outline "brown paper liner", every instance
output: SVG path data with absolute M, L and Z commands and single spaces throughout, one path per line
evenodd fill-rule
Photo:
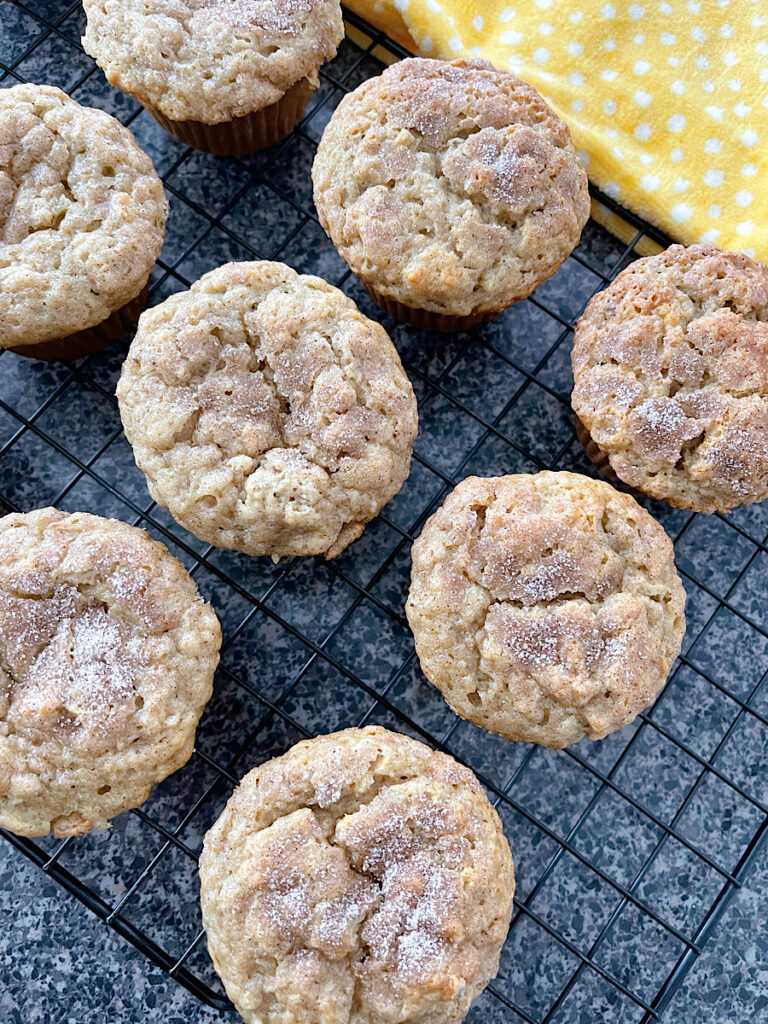
M 102 350 L 110 343 L 118 340 L 135 325 L 146 303 L 148 291 L 148 282 L 138 295 L 93 327 L 79 331 L 65 337 L 37 344 L 32 344 L 12 347 L 7 350 L 22 356 L 45 361 L 73 360 Z
M 452 316 L 410 307 L 387 297 L 368 284 L 362 281 L 371 296 L 388 314 L 394 318 L 426 331 L 449 332 L 465 331 L 488 322 L 498 316 L 500 311 L 480 312 L 464 316 Z
M 201 151 L 221 156 L 244 155 L 267 147 L 285 138 L 302 117 L 314 88 L 309 80 L 304 78 L 291 87 L 280 100 L 269 106 L 246 115 L 216 124 L 208 124 L 194 120 L 176 121 L 168 118 L 155 108 L 147 106 L 147 110 L 166 131 L 183 143 Z
M 591 435 L 578 416 L 574 415 L 574 423 L 577 437 L 583 446 L 589 459 L 607 480 L 616 485 L 626 486 L 620 479 L 612 468 L 608 457 L 593 439 Z

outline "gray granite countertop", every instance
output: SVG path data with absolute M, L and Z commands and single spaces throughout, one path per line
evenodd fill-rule
M 766 820 L 768 761 L 768 502 L 723 517 L 704 517 L 645 501 L 672 537 L 688 597 L 683 654 L 655 705 L 637 722 L 600 743 L 553 751 L 510 743 L 458 720 L 420 673 L 402 613 L 409 572 L 409 539 L 449 485 L 474 472 L 489 475 L 547 467 L 596 474 L 575 436 L 570 408 L 569 325 L 593 292 L 634 255 L 590 220 L 577 251 L 552 279 L 476 334 L 433 337 L 385 319 L 341 262 L 316 220 L 309 182 L 314 146 L 341 95 L 384 66 L 347 38 L 324 74 L 303 129 L 277 147 L 244 159 L 219 159 L 190 151 L 173 140 L 129 97 L 111 88 L 79 45 L 83 11 L 56 0 L 0 3 L 0 89 L 21 80 L 55 84 L 126 122 L 165 179 L 171 210 L 164 250 L 152 280 L 153 304 L 229 259 L 276 258 L 342 286 L 368 315 L 381 318 L 397 346 L 419 400 L 420 427 L 410 479 L 381 516 L 331 565 L 311 558 L 279 563 L 206 549 L 152 503 L 121 429 L 113 393 L 128 340 L 71 368 L 0 354 L 0 512 L 49 504 L 114 516 L 147 528 L 183 560 L 223 621 L 223 662 L 188 765 L 155 789 L 141 812 L 121 815 L 110 830 L 74 840 L 58 851 L 60 865 L 173 960 L 185 953 L 200 930 L 195 853 L 231 789 L 231 779 L 302 737 L 366 721 L 428 734 L 479 772 L 499 810 L 517 864 L 516 912 L 493 989 L 482 995 L 469 1019 L 476 1024 L 639 1024 L 690 944 L 697 943 L 724 886 L 730 902 L 664 1013 L 664 1024 L 751 1024 L 768 1020 L 768 841 L 762 841 L 739 890 L 727 887 Z M 207 1009 L 0 838 L 0 1023 L 5 1024 L 206 1024 L 236 1017 Z M 202 944 L 183 963 L 207 986 L 219 986 Z M 50 856 L 59 844 L 43 839 L 39 848 Z

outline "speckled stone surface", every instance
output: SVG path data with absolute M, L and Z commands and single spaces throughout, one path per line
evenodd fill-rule
M 145 527 L 185 562 L 221 617 L 226 640 L 214 693 L 198 732 L 197 752 L 185 768 L 156 789 L 142 810 L 119 817 L 111 830 L 65 843 L 42 839 L 37 846 L 124 921 L 222 997 L 200 936 L 196 853 L 238 776 L 306 735 L 370 721 L 439 741 L 478 771 L 501 814 L 517 865 L 518 905 L 496 981 L 470 1014 L 474 1024 L 531 1020 L 557 1024 L 628 1024 L 641 1021 L 724 891 L 729 905 L 662 1015 L 666 1024 L 734 1024 L 768 1019 L 768 845 L 745 864 L 745 856 L 766 818 L 768 715 L 768 503 L 708 519 L 646 501 L 673 538 L 688 597 L 684 652 L 656 705 L 639 722 L 599 743 L 557 752 L 514 745 L 458 719 L 420 673 L 402 611 L 409 573 L 409 540 L 452 483 L 466 476 L 559 468 L 595 474 L 574 434 L 570 411 L 569 327 L 591 294 L 631 258 L 620 244 L 590 221 L 576 254 L 552 280 L 475 335 L 430 336 L 384 318 L 420 399 L 421 426 L 411 477 L 383 514 L 334 563 L 294 559 L 279 563 L 206 548 L 153 505 L 123 437 L 113 393 L 129 339 L 75 366 L 50 365 L 0 354 L 0 511 L 54 503 L 114 516 Z M 50 0 L 0 5 L 0 88 L 22 79 L 52 82 L 127 122 L 166 180 L 171 209 L 166 245 L 152 279 L 154 304 L 227 259 L 276 258 L 341 285 L 370 316 L 383 317 L 320 231 L 311 202 L 309 172 L 317 140 L 343 90 L 382 70 L 379 62 L 347 40 L 323 76 L 302 131 L 270 151 L 231 161 L 193 152 L 167 136 L 135 102 L 110 87 L 78 44 L 83 12 Z M 233 1016 L 207 1007 L 161 972 L 5 842 L 0 839 L 0 1020 L 21 1023 L 206 1024 Z M 725 883 L 727 873 L 744 873 L 744 886 L 734 897 Z

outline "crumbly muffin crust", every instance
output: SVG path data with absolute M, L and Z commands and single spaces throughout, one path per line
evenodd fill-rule
M 672 246 L 661 254 L 636 261 L 590 301 L 576 328 L 572 358 L 575 382 L 572 401 L 574 409 L 616 473 L 627 484 L 675 506 L 706 512 L 724 511 L 768 497 L 768 267 L 753 258 L 704 245 Z
M 81 106 L 55 87 L 21 84 L 0 90 L 0 347 L 28 345 L 60 338 L 97 325 L 140 293 L 162 248 L 168 206 L 161 183 L 148 156 L 137 145 L 131 133 L 114 118 L 100 110 Z
M 145 801 L 152 787 L 184 764 L 192 752 L 196 725 L 211 691 L 221 638 L 218 621 L 182 565 L 143 531 L 120 522 L 82 513 L 69 514 L 49 508 L 0 518 L 0 825 L 20 834 L 68 836 L 108 827 L 108 819 Z
M 212 124 L 232 120 L 273 104 L 296 83 L 306 77 L 315 88 L 318 83 L 317 71 L 323 61 L 334 56 L 344 31 L 339 0 L 84 0 L 87 23 L 82 45 L 103 69 L 109 81 L 137 98 L 143 104 L 176 121 L 192 120 Z
M 319 278 L 300 275 L 280 262 L 230 263 L 202 277 L 189 291 L 177 294 L 143 315 L 117 389 L 124 428 L 153 497 L 193 534 L 209 543 L 258 555 L 336 555 L 354 539 L 407 479 L 417 424 L 416 398 L 385 329 L 362 315 L 349 297 Z
M 674 567 L 672 544 L 660 525 L 631 498 L 603 482 L 568 472 L 486 478 L 470 477 L 461 482 L 429 520 L 414 545 L 411 585 L 406 607 L 422 669 L 458 714 L 510 739 L 561 748 L 582 738 L 599 739 L 629 723 L 657 695 L 680 648 L 684 629 L 684 590 Z
M 495 974 L 511 916 L 514 878 L 512 861 L 500 822 L 474 775 L 452 759 L 407 737 L 370 726 L 305 741 L 247 775 L 208 834 L 200 862 L 202 910 L 210 954 L 230 997 L 248 1024 L 318 1024 L 453 1024 L 462 1020 L 474 998 Z
M 589 213 L 588 181 L 575 153 L 567 126 L 555 115 L 532 87 L 483 60 L 445 62 L 427 59 L 408 59 L 390 66 L 381 76 L 366 81 L 340 103 L 323 135 L 313 167 L 314 195 L 321 223 L 350 267 L 384 297 L 414 308 L 456 316 L 500 310 L 526 295 L 557 270 L 576 244 Z

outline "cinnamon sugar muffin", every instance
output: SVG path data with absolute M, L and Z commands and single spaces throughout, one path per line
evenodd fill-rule
M 145 801 L 152 787 L 185 763 L 191 755 L 197 722 L 209 697 L 221 639 L 218 621 L 182 565 L 143 531 L 120 522 L 82 513 L 69 514 L 49 508 L 0 518 L 0 825 L 20 835 L 74 836 L 108 826 L 108 819 Z
M 411 585 L 406 610 L 424 673 L 459 715 L 510 739 L 560 748 L 586 737 L 595 741 L 627 724 L 656 698 L 682 645 L 685 593 L 674 566 L 672 545 L 661 526 L 632 499 L 606 483 L 571 473 L 542 472 L 485 479 L 472 477 L 461 482 L 429 520 L 414 545 Z
M 553 113 L 534 88 L 483 60 L 445 62 L 427 59 L 407 59 L 387 68 L 380 77 L 368 80 L 341 101 L 324 132 L 313 167 L 314 196 L 320 220 L 341 255 L 380 304 L 392 315 L 425 328 L 444 330 L 462 329 L 488 320 L 554 274 L 577 243 L 589 213 L 588 181 L 575 153 L 567 126 Z
M 286 136 L 303 114 L 308 99 L 319 82 L 317 72 L 323 61 L 334 56 L 344 31 L 339 0 L 102 0 L 83 0 L 87 23 L 82 45 L 103 69 L 108 80 L 140 101 L 170 134 L 199 149 L 220 155 L 252 152 Z
M 576 328 L 572 358 L 575 384 L 571 403 L 595 445 L 598 464 L 601 456 L 623 482 L 669 504 L 702 512 L 722 512 L 768 497 L 768 267 L 756 260 L 707 245 L 672 246 L 663 253 L 634 262 L 589 303 Z
M 149 276 L 162 247 L 168 206 L 162 185 L 148 156 L 137 145 L 131 133 L 114 118 L 100 110 L 82 106 L 54 87 L 26 84 L 0 89 L 0 347 L 43 359 L 74 358 L 99 349 L 122 335 L 136 320 L 144 304 Z
M 408 475 L 412 445 L 417 429 L 416 400 L 393 344 L 381 326 L 363 316 L 349 297 L 319 278 L 301 275 L 279 262 L 230 263 L 205 275 L 186 292 L 174 295 L 143 315 L 117 389 L 124 429 L 153 497 L 195 536 L 217 546 L 270 556 L 325 554 L 329 559 L 342 551 L 400 488 Z
M 379 728 L 351 729 L 299 743 L 285 754 L 247 774 L 206 838 L 200 862 L 202 913 L 211 957 L 236 1008 L 249 1024 L 393 1024 L 459 1024 L 473 999 L 495 975 L 511 915 L 514 886 L 513 864 L 500 822 L 474 775 L 449 757 L 404 736 Z

